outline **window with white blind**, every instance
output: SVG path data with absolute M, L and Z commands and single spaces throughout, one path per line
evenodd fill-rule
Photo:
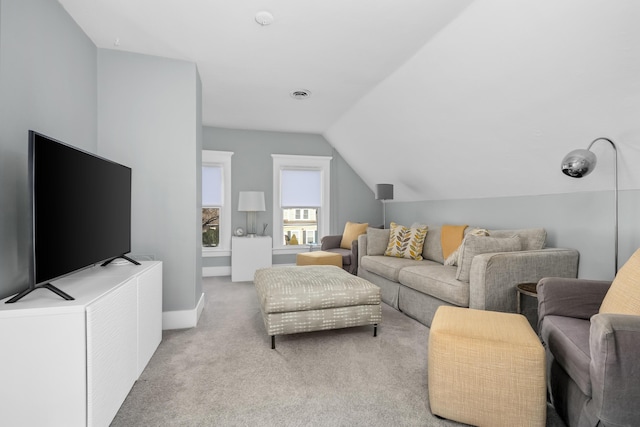
M 328 233 L 330 218 L 330 165 L 331 157 L 284 155 L 273 155 L 274 209 L 274 248 L 283 249 L 299 249 L 294 246 L 319 243 L 320 237 Z
M 202 238 L 203 254 L 213 256 L 218 252 L 230 250 L 231 230 L 231 162 L 232 152 L 228 152 L 204 150 L 202 154 Z

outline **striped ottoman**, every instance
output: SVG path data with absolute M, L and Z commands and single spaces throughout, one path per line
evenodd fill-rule
M 279 335 L 369 325 L 374 325 L 374 336 L 377 336 L 377 325 L 382 319 L 379 287 L 363 279 L 353 275 L 336 266 L 321 265 L 323 266 L 295 266 L 264 268 L 256 271 L 254 280 L 267 333 L 271 338 L 272 349 L 275 349 L 275 335 Z

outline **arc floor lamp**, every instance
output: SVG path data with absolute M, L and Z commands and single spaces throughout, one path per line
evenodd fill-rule
M 589 145 L 587 149 L 576 149 L 567 154 L 564 158 L 561 166 L 562 172 L 571 177 L 576 178 L 581 178 L 592 172 L 595 167 L 597 162 L 597 158 L 591 150 L 591 148 L 596 141 L 605 141 L 610 144 L 614 151 L 614 181 L 615 191 L 614 195 L 615 211 L 615 245 L 614 276 L 618 271 L 618 195 L 617 148 L 613 141 L 607 138 L 599 137 L 592 141 Z

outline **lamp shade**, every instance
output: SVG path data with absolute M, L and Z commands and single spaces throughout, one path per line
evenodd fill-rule
M 597 158 L 594 153 L 587 149 L 577 149 L 568 153 L 564 158 L 561 165 L 562 172 L 570 177 L 579 178 L 586 176 L 595 168 L 597 162 Z
M 393 200 L 394 195 L 393 192 L 393 185 L 391 184 L 376 184 L 376 188 L 375 197 L 376 200 Z
M 266 211 L 265 204 L 264 192 L 256 191 L 240 191 L 239 196 L 238 211 Z

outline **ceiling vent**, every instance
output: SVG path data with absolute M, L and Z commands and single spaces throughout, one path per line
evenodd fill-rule
M 311 96 L 311 92 L 307 90 L 302 89 L 300 90 L 291 91 L 290 96 L 293 98 L 298 100 L 302 100 L 307 99 Z

